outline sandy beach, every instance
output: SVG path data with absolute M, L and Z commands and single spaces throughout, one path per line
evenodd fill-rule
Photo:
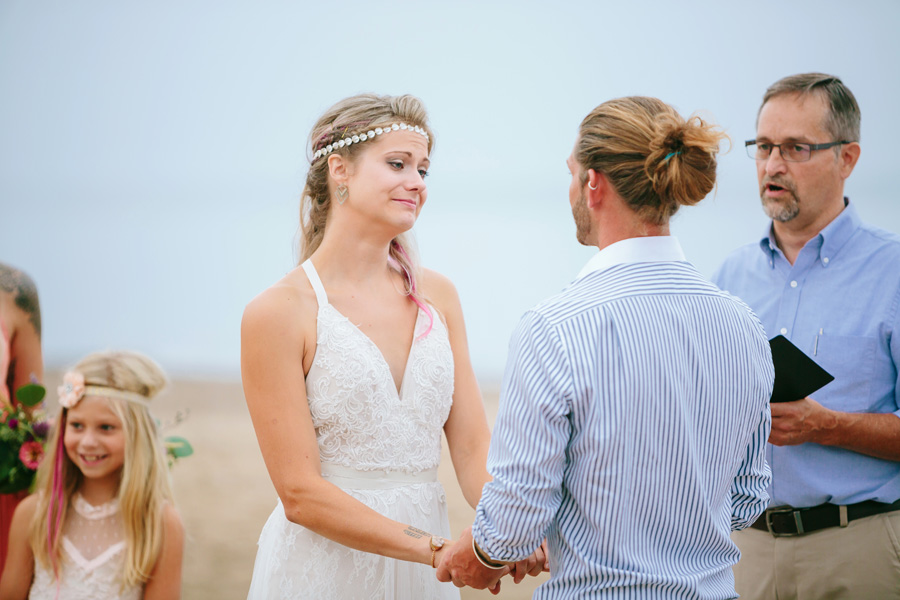
M 229 383 L 177 380 L 155 402 L 153 413 L 164 424 L 171 423 L 179 411 L 189 410 L 188 419 L 166 429 L 165 434 L 186 437 L 191 443 L 196 454 L 177 463 L 172 472 L 177 503 L 187 531 L 184 571 L 183 597 L 187 600 L 236 600 L 245 598 L 248 591 L 259 532 L 276 503 L 276 494 L 265 469 L 239 383 Z M 457 484 L 445 445 L 439 476 L 446 489 L 451 527 L 454 537 L 473 521 L 474 512 L 465 502 Z M 544 574 L 537 578 L 528 578 L 517 586 L 506 578 L 498 598 L 517 599 L 531 598 L 533 590 L 548 577 Z M 486 389 L 484 393 L 489 422 L 493 423 L 497 408 L 497 390 Z M 467 589 L 462 592 L 463 600 L 493 597 L 489 592 Z M 61 378 L 59 373 L 49 373 L 46 378 L 47 390 L 55 390 Z M 56 412 L 55 394 L 49 392 L 48 412 Z

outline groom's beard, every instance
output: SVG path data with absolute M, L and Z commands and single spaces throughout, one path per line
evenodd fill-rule
M 589 211 L 586 205 L 586 198 L 582 189 L 578 202 L 572 208 L 572 212 L 576 227 L 576 239 L 583 245 L 587 246 L 592 245 L 590 241 L 592 225 Z

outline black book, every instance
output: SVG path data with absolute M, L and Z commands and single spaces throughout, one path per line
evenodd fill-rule
M 782 335 L 778 335 L 769 341 L 771 349 L 775 374 L 774 387 L 770 402 L 787 402 L 803 399 L 835 379 L 835 378 Z

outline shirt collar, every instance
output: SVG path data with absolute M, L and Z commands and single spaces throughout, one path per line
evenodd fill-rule
M 849 199 L 845 197 L 845 208 L 831 223 L 822 230 L 819 234 L 823 240 L 820 252 L 820 256 L 829 257 L 834 257 L 861 225 L 861 220 L 854 206 L 850 204 Z
M 686 258 L 678 240 L 672 236 L 652 236 L 648 237 L 628 238 L 614 243 L 604 248 L 591 258 L 581 270 L 575 279 L 579 279 L 593 272 L 606 270 L 620 264 L 654 262 L 685 262 Z
M 851 237 L 861 224 L 861 220 L 855 208 L 850 202 L 848 197 L 844 197 L 845 209 L 814 237 L 806 245 L 814 243 L 819 245 L 819 257 L 833 257 Z M 760 242 L 761 249 L 769 256 L 780 251 L 775 242 L 773 231 L 773 223 L 770 222 Z

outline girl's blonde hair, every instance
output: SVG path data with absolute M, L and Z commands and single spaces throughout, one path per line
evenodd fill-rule
M 163 538 L 163 511 L 166 504 L 173 502 L 173 498 L 164 446 L 155 421 L 146 406 L 126 400 L 109 398 L 110 406 L 122 423 L 126 441 L 124 462 L 117 496 L 125 530 L 126 554 L 122 585 L 127 587 L 145 583 L 149 578 L 161 550 Z M 61 556 L 61 527 L 65 522 L 71 498 L 82 484 L 83 476 L 67 455 L 64 445 L 68 409 L 61 408 L 48 446 L 49 450 L 39 468 L 37 481 L 38 503 L 30 533 L 30 542 L 36 560 L 58 575 Z M 149 401 L 163 389 L 167 382 L 164 373 L 154 361 L 135 351 L 91 353 L 71 370 L 83 375 L 86 386 L 99 386 L 138 394 Z

